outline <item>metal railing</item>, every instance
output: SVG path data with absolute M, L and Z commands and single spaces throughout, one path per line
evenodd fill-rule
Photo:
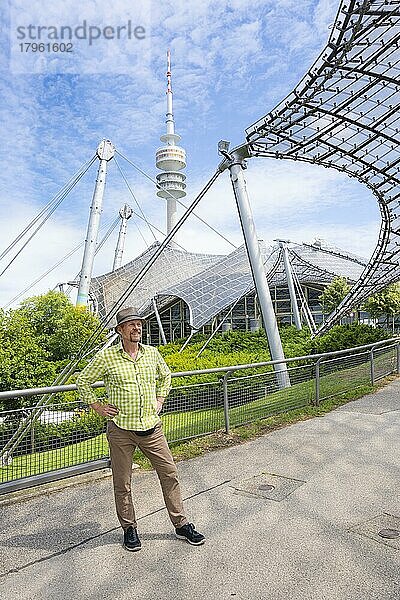
M 392 373 L 400 374 L 400 338 L 392 339 L 346 350 L 285 359 L 292 386 L 280 390 L 272 367 L 276 361 L 173 373 L 174 384 L 162 413 L 163 427 L 169 442 L 185 440 L 223 430 L 228 432 L 231 428 L 274 415 L 310 405 L 317 405 L 324 400 L 347 394 L 358 388 L 367 390 L 380 379 Z M 109 466 L 108 449 L 105 434 L 106 421 L 78 400 L 76 384 L 0 392 L 0 400 L 28 397 L 40 397 L 51 393 L 51 404 L 20 409 L 0 411 L 0 494 L 85 472 Z M 97 382 L 93 387 L 102 390 L 103 382 Z M 56 402 L 53 394 L 57 394 Z

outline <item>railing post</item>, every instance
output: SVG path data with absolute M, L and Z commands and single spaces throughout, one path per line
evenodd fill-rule
M 229 373 L 225 373 L 222 380 L 223 386 L 224 409 L 225 431 L 227 433 L 229 433 L 230 424 L 229 415 L 229 405 L 228 390 L 228 386 L 227 382 L 229 375 Z
M 373 346 L 370 351 L 370 373 L 371 385 L 373 386 L 375 383 L 375 378 L 374 359 L 374 351 Z
M 317 359 L 316 363 L 315 364 L 315 405 L 318 406 L 320 401 L 320 363 L 321 359 Z
M 31 436 L 31 449 L 30 453 L 33 454 L 35 453 L 35 432 L 34 423 L 32 423 L 30 432 Z
M 397 374 L 400 375 L 400 342 L 398 342 L 397 345 L 396 349 L 397 351 Z

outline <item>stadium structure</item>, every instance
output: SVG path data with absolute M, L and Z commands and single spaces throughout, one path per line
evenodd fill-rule
M 400 9 L 398 0 L 342 0 L 327 44 L 315 62 L 292 92 L 271 111 L 246 129 L 246 143 L 236 151 L 236 158 L 257 156 L 308 162 L 341 171 L 368 187 L 377 200 L 381 215 L 381 225 L 375 250 L 356 282 L 336 310 L 331 313 L 317 333 L 324 333 L 354 306 L 361 305 L 368 297 L 400 279 L 399 100 L 399 62 L 400 58 L 399 39 Z
M 222 332 L 230 329 L 255 330 L 262 326 L 262 317 L 256 295 L 251 271 L 245 247 L 243 245 L 228 255 L 213 255 L 190 253 L 175 247 L 168 246 L 134 291 L 127 298 L 124 304 L 137 306 L 146 319 L 146 339 L 153 344 L 163 343 L 163 334 L 167 342 L 187 337 L 194 332 L 211 333 L 221 326 Z M 279 324 L 296 324 L 296 311 L 295 300 L 301 322 L 312 330 L 323 322 L 324 317 L 319 297 L 326 286 L 336 277 L 345 277 L 350 286 L 354 285 L 365 267 L 367 260 L 327 244 L 319 239 L 310 244 L 281 242 L 269 246 L 260 240 L 259 244 L 276 316 Z M 100 318 L 104 319 L 149 258 L 157 249 L 160 243 L 155 243 L 141 255 L 114 271 L 92 279 L 91 294 L 96 298 Z M 295 298 L 291 297 L 285 260 L 286 250 L 295 290 Z

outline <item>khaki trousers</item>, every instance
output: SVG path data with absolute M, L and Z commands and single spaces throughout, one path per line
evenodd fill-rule
M 131 491 L 132 463 L 132 456 L 137 446 L 149 460 L 156 471 L 160 482 L 165 503 L 171 521 L 174 527 L 180 527 L 189 522 L 184 513 L 183 503 L 175 464 L 160 423 L 156 427 L 154 432 L 147 436 L 138 436 L 132 431 L 119 428 L 113 421 L 109 421 L 107 427 L 107 438 L 109 443 L 116 509 L 117 515 L 121 526 L 124 530 L 131 526 L 137 526 Z

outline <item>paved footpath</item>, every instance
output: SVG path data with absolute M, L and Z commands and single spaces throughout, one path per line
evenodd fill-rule
M 163 504 L 156 476 L 151 472 L 135 472 L 133 477 L 142 543 L 141 553 L 129 553 L 122 548 L 121 535 L 114 512 L 111 482 L 109 478 L 66 488 L 9 504 L 0 501 L 0 598 L 6 600 L 76 599 L 151 600 L 213 599 L 330 600 L 400 600 L 400 538 L 386 539 L 378 535 L 384 529 L 400 529 L 400 378 L 377 392 L 352 402 L 322 417 L 298 423 L 248 442 L 178 464 L 189 517 L 207 537 L 206 545 L 197 548 L 175 539 Z

